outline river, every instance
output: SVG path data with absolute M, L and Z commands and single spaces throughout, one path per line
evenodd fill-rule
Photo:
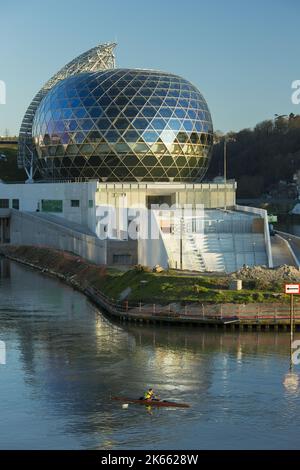
M 0 449 L 275 449 L 300 448 L 300 394 L 298 385 L 300 366 L 295 366 L 293 375 L 289 376 L 289 333 L 207 331 L 196 328 L 188 328 L 120 325 L 110 321 L 82 295 L 54 279 L 48 278 L 21 266 L 3 259 L 0 263 L 0 339 L 6 343 L 6 364 L 0 365 L 1 386 L 0 391 L 1 414 L 0 427 Z M 141 395 L 148 386 L 152 386 L 162 397 L 192 404 L 190 409 L 150 409 L 137 405 L 129 405 L 128 409 L 123 409 L 120 403 L 111 401 L 110 397 L 116 395 L 135 397 Z

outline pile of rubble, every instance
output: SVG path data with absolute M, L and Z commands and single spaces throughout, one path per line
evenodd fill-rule
M 269 268 L 258 266 L 251 267 L 245 266 L 235 273 L 234 272 L 231 276 L 232 279 L 240 279 L 244 281 L 261 281 L 267 284 L 275 283 L 296 282 L 300 282 L 300 271 L 296 268 L 292 266 L 284 265 L 277 268 Z

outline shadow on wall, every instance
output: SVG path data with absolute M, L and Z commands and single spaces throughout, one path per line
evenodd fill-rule
M 107 263 L 106 255 L 107 251 L 106 240 L 100 240 L 95 237 L 81 233 L 48 220 L 42 219 L 37 216 L 14 210 L 10 210 L 10 242 L 15 245 L 42 245 L 52 247 L 57 249 L 74 253 L 94 263 L 103 265 Z

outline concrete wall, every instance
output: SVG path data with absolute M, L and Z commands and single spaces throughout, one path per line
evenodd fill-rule
M 132 265 L 136 265 L 139 263 L 138 254 L 138 242 L 135 240 L 107 240 L 107 264 L 109 265 L 120 264 L 124 264 L 128 265 L 128 263 L 116 263 L 114 260 L 114 255 L 129 256 L 131 261 L 130 264 Z
M 255 233 L 264 233 L 264 219 L 262 218 L 254 218 L 252 222 L 252 232 Z
M 204 204 L 204 208 L 217 208 L 224 207 L 225 203 L 228 207 L 236 205 L 236 185 L 235 181 L 228 181 L 226 186 L 222 183 L 199 183 L 195 184 L 173 183 L 98 183 L 96 199 L 96 204 L 100 205 L 116 207 L 137 207 L 146 205 L 147 196 L 163 195 L 167 195 L 171 196 L 173 203 L 182 205 L 187 204 Z
M 235 208 L 238 212 L 239 211 L 247 212 L 259 215 L 263 220 L 264 226 L 264 233 L 265 243 L 268 261 L 268 267 L 272 268 L 273 266 L 273 262 L 271 244 L 269 229 L 268 216 L 267 211 L 264 209 L 258 208 L 239 205 L 236 205 Z
M 85 183 L 47 183 L 17 184 L 8 184 L 0 183 L 0 199 L 9 199 L 10 208 L 12 208 L 12 199 L 19 199 L 19 211 L 35 212 L 39 206 L 41 211 L 41 200 L 63 200 L 63 211 L 53 213 L 55 215 L 88 227 L 93 231 L 95 231 L 96 218 L 95 197 L 97 186 L 97 182 L 87 182 Z M 80 207 L 71 207 L 71 200 L 80 200 Z M 93 200 L 93 207 L 89 207 L 89 200 Z
M 114 264 L 114 255 L 129 255 L 131 258 L 131 264 L 133 265 L 140 264 L 146 266 L 153 267 L 158 264 L 166 268 L 168 267 L 168 257 L 164 243 L 161 235 L 161 231 L 156 217 L 154 213 L 149 211 L 148 214 L 148 236 L 151 230 L 157 235 L 156 239 L 149 236 L 147 238 L 142 238 L 135 240 L 129 238 L 125 240 L 107 240 L 107 262 L 110 266 Z M 136 233 L 146 234 L 146 231 L 142 231 Z
M 152 238 L 142 239 L 138 241 L 138 255 L 139 263 L 146 266 L 153 267 L 156 265 L 160 265 L 166 269 L 169 267 L 169 259 L 165 244 L 163 239 L 159 222 L 155 211 L 149 211 L 148 216 L 148 228 L 152 227 L 150 231 L 156 235 Z
M 71 229 L 50 221 L 31 214 L 25 213 L 15 210 L 11 210 L 10 219 L 10 243 L 17 245 L 43 245 L 66 251 L 72 252 L 88 260 L 97 264 L 106 264 L 107 260 L 106 257 L 107 249 L 105 240 L 99 240 L 98 238 L 77 232 Z

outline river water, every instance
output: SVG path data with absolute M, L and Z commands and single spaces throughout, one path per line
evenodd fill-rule
M 53 279 L 48 278 L 19 265 L 2 260 L 0 283 L 0 339 L 6 343 L 6 364 L 0 365 L 1 386 L 0 391 L 1 414 L 0 425 L 0 449 L 279 449 L 300 448 L 300 394 L 298 386 L 300 366 L 295 366 L 293 375 L 289 375 L 289 334 L 204 331 L 196 328 L 147 327 L 115 324 L 109 320 L 81 294 Z M 153 386 L 162 397 L 192 404 L 190 409 L 149 409 L 135 404 L 123 409 L 120 403 L 111 401 L 110 397 L 116 395 L 139 397 L 148 386 Z

